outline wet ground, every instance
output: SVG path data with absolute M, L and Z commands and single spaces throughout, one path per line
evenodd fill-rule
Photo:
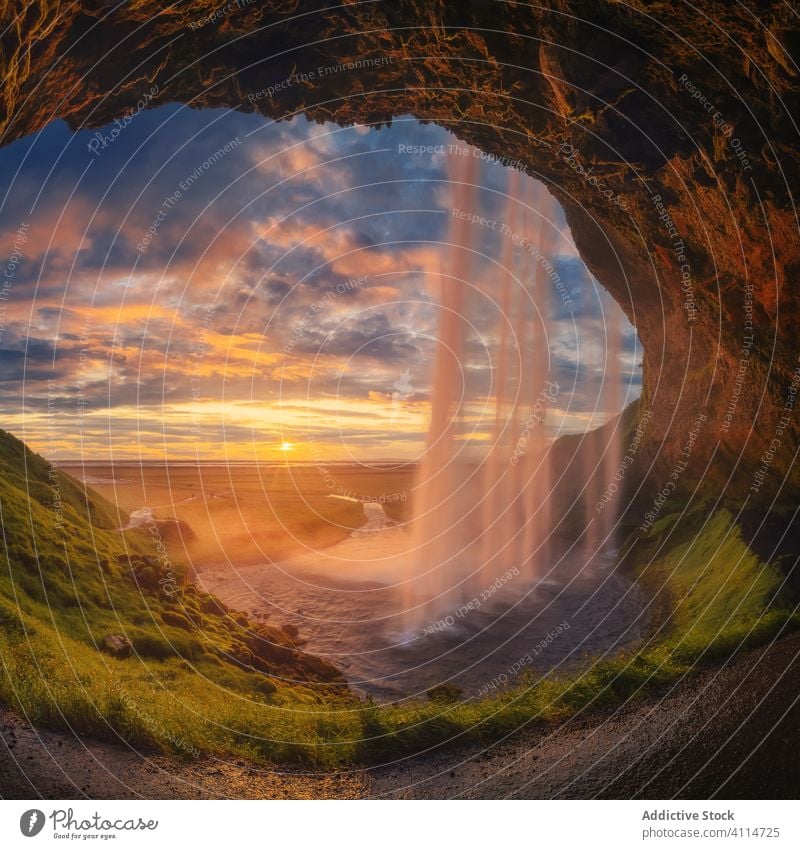
M 326 549 L 279 563 L 233 567 L 229 564 L 205 565 L 196 570 L 199 583 L 234 609 L 246 611 L 255 620 L 296 626 L 305 641 L 305 651 L 326 659 L 341 669 L 356 692 L 382 700 L 425 695 L 426 689 L 444 683 L 460 687 L 466 696 L 478 697 L 500 683 L 511 683 L 522 668 L 536 677 L 557 670 L 562 672 L 638 643 L 646 628 L 649 613 L 638 588 L 613 570 L 614 554 L 587 562 L 580 552 L 564 556 L 540 578 L 532 581 L 516 569 L 477 585 L 449 607 L 406 630 L 399 614 L 407 600 L 396 581 L 404 573 L 403 551 L 410 544 L 404 530 L 387 521 L 380 504 L 364 503 L 366 523 L 343 542 Z

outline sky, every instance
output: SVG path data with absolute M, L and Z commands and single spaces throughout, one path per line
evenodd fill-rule
M 425 447 L 439 316 L 440 272 L 452 262 L 452 147 L 469 156 L 471 152 L 442 128 L 402 118 L 381 129 L 314 124 L 303 117 L 284 123 L 224 109 L 199 111 L 177 104 L 140 112 L 125 123 L 73 134 L 61 120 L 0 151 L 0 405 L 3 426 L 53 461 L 125 459 L 332 460 L 415 459 Z M 630 403 L 641 391 L 640 357 L 635 332 L 582 264 L 559 208 L 547 215 L 552 268 L 549 285 L 562 284 L 547 320 L 548 376 L 562 388 L 547 414 L 550 436 L 594 427 L 619 410 L 607 410 L 608 380 L 619 380 L 620 403 Z M 485 297 L 473 294 L 467 304 L 472 334 L 465 346 L 471 405 L 485 404 L 497 372 L 498 322 Z M 504 241 L 498 230 L 478 221 L 469 224 L 471 290 L 487 292 L 496 281 Z M 510 169 L 480 157 L 470 206 L 488 221 L 505 222 Z M 621 327 L 619 370 L 605 368 L 606 329 Z M 521 194 L 534 198 L 533 180 L 523 176 Z

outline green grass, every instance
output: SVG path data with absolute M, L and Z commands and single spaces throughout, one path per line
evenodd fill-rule
M 383 754 L 396 757 L 433 745 L 444 739 L 491 741 L 523 725 L 557 721 L 582 711 L 612 708 L 629 699 L 640 698 L 691 673 L 698 666 L 720 662 L 740 650 L 766 642 L 785 631 L 800 626 L 800 617 L 783 588 L 784 576 L 776 566 L 763 563 L 748 549 L 730 513 L 722 509 L 709 516 L 701 510 L 690 515 L 665 517 L 628 555 L 632 569 L 653 601 L 654 608 L 667 611 L 642 647 L 590 663 L 581 673 L 536 679 L 529 673 L 513 687 L 490 698 L 452 705 L 447 710 L 433 704 L 387 708 L 371 707 L 363 728 L 375 738 L 362 747 L 365 758 Z
M 666 648 L 689 661 L 720 657 L 743 641 L 748 645 L 758 641 L 784 623 L 792 624 L 795 607 L 784 587 L 784 575 L 777 565 L 764 563 L 747 547 L 733 515 L 724 508 L 712 513 L 699 509 L 686 515 L 675 514 L 662 518 L 645 537 L 634 545 L 629 555 L 635 572 L 654 600 L 654 606 L 668 612 L 654 635 L 661 650 Z
M 703 510 L 685 517 L 674 516 L 665 518 L 629 555 L 631 566 L 657 609 L 666 610 L 653 633 L 640 648 L 591 663 L 581 673 L 536 679 L 530 673 L 511 688 L 490 698 L 452 705 L 447 710 L 433 704 L 388 708 L 371 707 L 364 728 L 376 738 L 362 748 L 366 758 L 382 753 L 394 757 L 436 744 L 440 739 L 488 740 L 498 738 L 525 724 L 557 721 L 581 711 L 611 708 L 628 699 L 639 698 L 682 677 L 700 665 L 716 663 L 742 649 L 768 641 L 785 630 L 800 626 L 800 618 L 783 588 L 783 574 L 776 566 L 763 563 L 747 548 L 731 514 L 722 509 L 708 517 Z
M 335 670 L 304 653 L 280 630 L 253 625 L 243 615 L 216 610 L 213 598 L 186 584 L 179 566 L 173 565 L 181 591 L 167 595 L 157 589 L 140 589 L 129 566 L 131 556 L 141 583 L 152 543 L 144 532 L 115 533 L 116 508 L 70 479 L 55 477 L 61 493 L 63 527 L 58 527 L 49 466 L 8 435 L 0 432 L 0 489 L 5 545 L 0 554 L 0 699 L 38 725 L 71 729 L 106 740 L 120 739 L 188 758 L 198 754 L 233 755 L 276 763 L 294 763 L 326 768 L 354 762 L 380 762 L 447 743 L 496 739 L 524 725 L 557 721 L 581 711 L 608 708 L 679 679 L 699 664 L 716 662 L 742 647 L 760 643 L 799 623 L 791 601 L 782 590 L 782 573 L 774 564 L 764 564 L 748 549 L 731 514 L 724 510 L 663 517 L 643 539 L 628 547 L 626 562 L 659 611 L 652 636 L 637 650 L 589 662 L 583 671 L 537 679 L 528 672 L 509 688 L 482 699 L 460 700 L 455 692 L 389 706 L 358 700 L 334 682 Z M 125 633 L 134 645 L 134 656 L 120 661 L 99 651 L 96 645 L 108 633 Z M 272 645 L 260 667 L 256 663 L 252 638 L 257 631 Z
M 0 431 L 0 503 L 3 543 L 0 553 L 0 699 L 36 724 L 78 730 L 105 739 L 122 738 L 136 745 L 147 744 L 179 754 L 234 752 L 263 759 L 325 762 L 324 755 L 308 755 L 306 741 L 315 739 L 319 710 L 336 717 L 339 706 L 354 703 L 335 668 L 302 652 L 291 637 L 276 628 L 254 624 L 241 614 L 226 614 L 210 596 L 187 584 L 181 564 L 158 561 L 147 531 L 116 532 L 117 508 L 71 479 L 59 473 L 8 434 Z M 100 652 L 99 645 L 106 634 L 124 634 L 133 644 L 133 656 L 121 661 Z M 169 593 L 157 581 L 162 574 L 170 578 Z M 138 586 L 149 571 L 151 588 Z

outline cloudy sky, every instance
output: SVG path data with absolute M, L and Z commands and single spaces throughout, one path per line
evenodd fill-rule
M 3 426 L 52 459 L 222 458 L 272 460 L 285 457 L 342 459 L 415 458 L 425 445 L 442 273 L 454 263 L 452 161 L 447 145 L 463 146 L 442 129 L 407 119 L 385 128 L 322 126 L 301 119 L 279 123 L 226 110 L 195 110 L 175 105 L 139 113 L 125 127 L 71 133 L 62 121 L 1 151 L 0 270 L 0 396 Z M 529 205 L 542 207 L 546 222 L 508 202 L 509 169 L 476 158 L 478 186 L 465 203 L 488 222 L 467 223 L 472 257 L 466 267 L 470 292 L 463 308 L 470 327 L 464 356 L 470 404 L 479 406 L 492 396 L 501 322 L 489 296 L 502 276 L 503 236 L 498 225 L 545 234 L 554 271 L 547 278 L 553 290 L 546 320 L 549 376 L 561 389 L 547 416 L 551 434 L 582 430 L 607 418 L 609 380 L 619 381 L 619 404 L 639 394 L 640 372 L 634 332 L 588 274 L 576 253 L 562 215 L 524 177 L 517 193 Z M 620 326 L 619 376 L 605 366 L 606 328 Z M 525 263 L 512 251 L 517 286 L 527 287 Z

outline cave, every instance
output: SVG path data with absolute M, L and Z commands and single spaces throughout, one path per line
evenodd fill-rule
M 93 0 L 78 5 L 28 4 L 3 32 L 4 92 L 0 122 L 7 147 L 63 120 L 71 132 L 97 131 L 86 153 L 87 164 L 143 111 L 178 103 L 194 109 L 255 113 L 272 122 L 301 121 L 382 129 L 405 118 L 441 127 L 491 160 L 539 181 L 560 205 L 583 262 L 635 329 L 642 351 L 642 394 L 617 420 L 584 437 L 566 436 L 552 447 L 566 481 L 558 495 L 567 514 L 580 476 L 581 455 L 612 426 L 636 441 L 624 482 L 622 563 L 641 571 L 665 549 L 707 557 L 700 542 L 711 525 L 710 544 L 742 536 L 746 552 L 724 568 L 735 574 L 744 556 L 777 567 L 796 592 L 800 536 L 797 524 L 800 362 L 796 346 L 798 299 L 790 281 L 800 262 L 794 190 L 798 177 L 797 127 L 800 30 L 791 7 L 775 2 L 730 5 L 718 0 L 693 5 L 557 0 L 538 6 L 482 0 L 404 0 L 361 3 L 240 2 L 225 13 L 211 0 L 170 7 L 144 0 L 119 5 Z M 281 664 L 290 658 L 320 686 L 347 684 L 338 671 L 303 651 L 296 626 L 268 631 L 278 641 Z M 237 623 L 236 668 L 289 674 L 259 641 L 246 645 L 247 616 Z M 158 586 L 158 565 L 141 558 L 129 564 L 139 585 Z M 233 620 L 209 591 L 190 613 Z M 781 596 L 781 609 L 771 622 L 781 634 L 796 598 Z M 672 621 L 668 598 L 652 609 L 654 630 Z M 458 697 L 446 687 L 426 694 L 433 705 L 449 704 Z M 743 786 L 746 792 L 770 773 L 764 758 Z M 696 793 L 716 792 L 718 775 L 697 778 Z M 170 622 L 189 633 L 194 620 L 170 609 Z M 652 543 L 650 531 L 669 514 L 671 524 Z M 184 536 L 179 523 L 170 529 L 179 544 Z M 183 661 L 194 660 L 188 636 Z M 712 557 L 726 557 L 722 543 Z
M 746 9 L 734 13 L 719 2 L 667 11 L 657 4 L 560 3 L 549 9 L 475 2 L 461 4 L 404 2 L 307 8 L 294 2 L 244 5 L 217 27 L 203 24 L 212 3 L 192 3 L 167 11 L 142 1 L 111 12 L 103 2 L 59 8 L 30 7 L 3 36 L 7 78 L 2 119 L 4 145 L 38 130 L 60 117 L 74 130 L 102 126 L 154 105 L 178 101 L 196 108 L 224 106 L 282 120 L 296 118 L 380 126 L 403 114 L 443 125 L 461 139 L 543 181 L 563 207 L 583 259 L 636 328 L 644 349 L 643 406 L 652 411 L 653 421 L 637 463 L 642 476 L 658 491 L 679 463 L 688 438 L 692 439 L 692 460 L 676 485 L 688 497 L 711 493 L 737 504 L 789 500 L 798 483 L 795 459 L 799 431 L 792 404 L 797 385 L 794 340 L 797 304 L 789 280 L 799 264 L 792 187 L 798 175 L 792 109 L 798 90 L 791 13 L 777 3 L 762 11 L 770 28 L 750 27 Z M 730 36 L 721 37 L 713 13 L 724 14 Z M 681 33 L 703 48 L 702 58 Z

